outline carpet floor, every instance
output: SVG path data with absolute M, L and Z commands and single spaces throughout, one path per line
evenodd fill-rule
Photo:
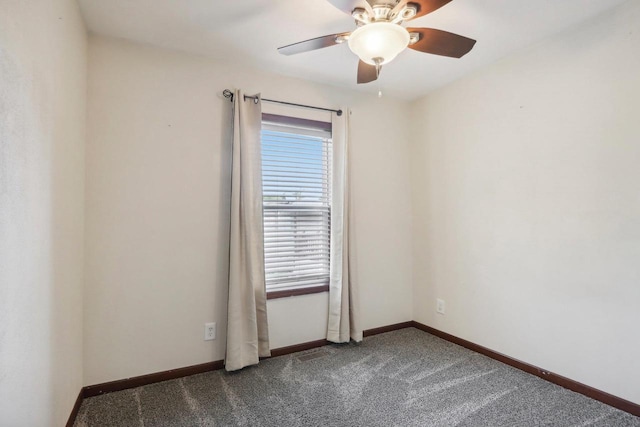
M 334 345 L 266 360 L 257 365 L 235 373 L 216 371 L 85 399 L 76 420 L 75 427 L 138 426 L 142 427 L 161 426 L 433 426 L 640 426 L 639 418 L 573 392 L 413 328 L 367 337 L 362 344 Z

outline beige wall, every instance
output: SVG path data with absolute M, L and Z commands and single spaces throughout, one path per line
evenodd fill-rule
M 231 104 L 220 97 L 223 89 L 240 87 L 249 93 L 262 92 L 264 97 L 325 106 L 350 105 L 353 109 L 353 171 L 358 259 L 356 265 L 362 292 L 363 327 L 370 328 L 411 319 L 411 255 L 409 171 L 406 103 L 388 98 L 378 98 L 289 78 L 280 77 L 201 57 L 101 38 L 90 39 L 86 209 L 85 385 L 222 359 L 225 339 L 230 153 L 227 135 Z M 271 343 L 273 348 L 324 338 L 327 306 L 326 294 L 269 301 Z M 204 322 L 218 322 L 218 340 L 203 342 Z M 289 108 L 291 114 L 305 111 Z
M 640 312 L 640 57 L 637 53 L 640 42 L 640 2 L 632 1 L 608 14 L 448 86 L 413 104 L 414 137 L 412 142 L 414 227 L 414 312 L 416 320 L 640 404 L 640 342 L 637 338 Z M 435 298 L 446 299 L 446 315 L 435 314 Z
M 221 89 L 239 87 L 268 97 L 328 106 L 349 105 L 353 108 L 353 176 L 357 241 L 356 271 L 361 293 L 364 329 L 414 319 L 639 403 L 640 344 L 634 338 L 640 319 L 640 258 L 640 171 L 639 165 L 640 58 L 633 54 L 639 40 L 640 5 L 633 1 L 593 22 L 491 66 L 410 105 L 387 97 L 382 99 L 290 78 L 280 77 L 210 59 L 97 37 L 90 40 L 86 157 L 84 144 L 86 57 L 86 32 L 73 1 L 0 3 L 0 394 L 0 425 L 62 425 L 84 380 L 85 385 L 222 359 L 225 337 L 229 170 L 228 122 L 231 105 L 220 97 Z M 327 294 L 269 301 L 270 328 L 273 348 L 324 338 Z M 218 340 L 203 342 L 203 323 L 218 321 Z M 435 297 L 447 300 L 447 314 L 435 315 Z M 308 116 L 309 112 L 265 106 L 268 110 Z M 85 273 L 83 333 L 83 264 Z
M 0 1 L 0 426 L 61 426 L 66 422 L 82 384 L 83 201 L 86 77 L 86 33 L 75 1 Z

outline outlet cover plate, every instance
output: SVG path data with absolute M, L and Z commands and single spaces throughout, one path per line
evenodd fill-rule
M 216 325 L 215 321 L 210 323 L 205 323 L 205 330 L 204 339 L 205 341 L 214 340 L 216 339 Z
M 439 297 L 436 302 L 437 302 L 436 310 L 438 314 L 442 314 L 443 316 L 445 313 L 445 302 L 443 299 L 439 299 Z

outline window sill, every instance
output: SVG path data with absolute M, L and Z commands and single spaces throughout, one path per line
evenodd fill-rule
M 327 283 L 326 285 L 312 286 L 294 289 L 271 291 L 267 291 L 267 300 L 282 298 L 297 296 L 313 294 L 327 292 L 329 291 L 329 286 Z

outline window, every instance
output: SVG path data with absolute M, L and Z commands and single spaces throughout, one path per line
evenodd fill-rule
M 275 115 L 263 114 L 261 138 L 262 152 L 263 203 L 266 287 L 269 298 L 324 291 L 328 290 L 330 253 L 331 183 L 331 123 L 313 121 Z

